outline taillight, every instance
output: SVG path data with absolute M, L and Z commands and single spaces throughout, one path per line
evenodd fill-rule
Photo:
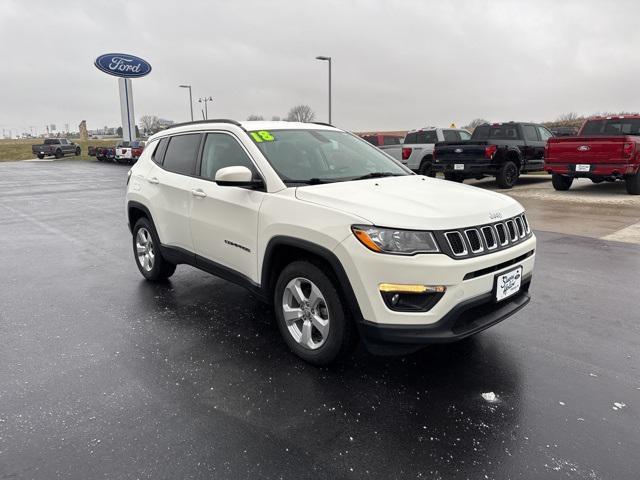
M 485 147 L 485 158 L 490 159 L 492 159 L 497 150 L 497 146 L 495 145 L 489 145 Z
M 412 148 L 402 148 L 402 160 L 408 160 L 411 154 L 412 150 Z
M 624 143 L 623 148 L 623 155 L 626 157 L 632 157 L 635 149 L 635 143 L 628 142 L 630 143 Z

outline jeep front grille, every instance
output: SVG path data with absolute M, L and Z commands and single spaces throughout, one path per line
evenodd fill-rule
M 456 230 L 434 232 L 443 252 L 456 259 L 473 257 L 509 248 L 529 238 L 532 233 L 528 222 L 524 214 L 522 214 L 503 221 Z

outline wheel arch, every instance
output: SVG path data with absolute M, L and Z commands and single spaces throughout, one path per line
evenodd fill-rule
M 133 233 L 133 228 L 135 224 L 140 218 L 145 217 L 153 224 L 155 229 L 155 224 L 152 216 L 148 208 L 141 203 L 136 201 L 129 201 L 127 204 L 127 214 L 129 230 Z
M 342 264 L 336 255 L 328 249 L 315 243 L 289 236 L 276 236 L 271 238 L 265 249 L 261 273 L 261 286 L 270 302 L 271 301 L 278 276 L 284 267 L 295 260 L 307 260 L 321 267 L 328 268 L 328 272 L 339 288 L 340 292 L 353 319 L 357 321 L 362 320 L 362 314 L 353 289 Z
M 517 148 L 512 148 L 507 150 L 506 155 L 506 160 L 512 161 L 515 163 L 519 170 L 522 168 L 522 155 L 520 150 L 516 147 Z

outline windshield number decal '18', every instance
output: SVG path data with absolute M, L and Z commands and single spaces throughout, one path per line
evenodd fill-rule
M 268 131 L 254 131 L 250 132 L 250 134 L 254 141 L 258 143 L 268 141 L 266 142 L 275 141 L 275 137 Z

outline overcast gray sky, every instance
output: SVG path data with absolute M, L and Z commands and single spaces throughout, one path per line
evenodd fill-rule
M 177 88 L 180 83 L 192 84 L 194 96 L 214 96 L 209 116 L 243 119 L 252 114 L 284 116 L 293 104 L 310 104 L 320 121 L 327 118 L 327 64 L 313 59 L 323 54 L 334 57 L 334 125 L 353 130 L 390 130 L 456 123 L 461 126 L 477 116 L 492 120 L 551 120 L 568 110 L 583 114 L 602 111 L 639 110 L 640 1 L 432 1 L 296 0 L 243 1 L 0 0 L 0 47 L 3 55 L 0 76 L 0 128 L 28 131 L 31 125 L 41 131 L 47 123 L 76 126 L 85 118 L 89 128 L 120 125 L 117 80 L 93 67 L 94 58 L 103 53 L 122 52 L 137 55 L 149 61 L 154 69 L 147 77 L 132 80 L 136 115 L 152 114 L 177 121 L 189 120 L 188 91 Z M 197 114 L 201 106 L 194 101 Z

